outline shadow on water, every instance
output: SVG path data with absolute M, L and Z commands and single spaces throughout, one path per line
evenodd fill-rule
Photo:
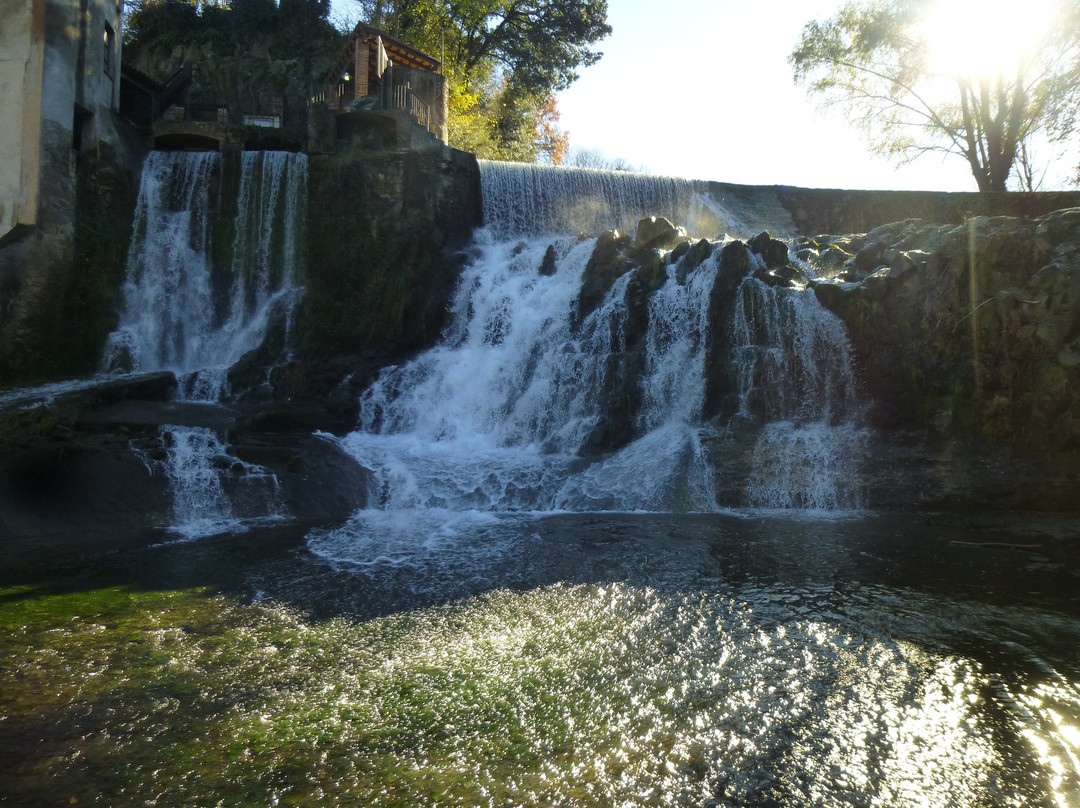
M 725 514 L 595 514 L 515 515 L 479 519 L 449 535 L 424 537 L 415 547 L 368 558 L 373 552 L 342 552 L 320 540 L 326 532 L 295 524 L 271 526 L 191 540 L 179 540 L 166 533 L 146 538 L 146 544 L 111 549 L 99 553 L 74 543 L 39 553 L 28 547 L 9 555 L 0 575 L 0 587 L 19 589 L 0 598 L 0 603 L 47 592 L 70 592 L 122 585 L 141 590 L 205 588 L 244 600 L 273 599 L 321 620 L 344 615 L 365 619 L 442 604 L 496 589 L 529 589 L 557 583 L 623 583 L 666 590 L 710 590 L 719 585 L 877 585 L 920 592 L 957 601 L 1048 610 L 1080 618 L 1080 527 L 1074 519 L 1023 515 L 888 514 L 804 515 L 776 512 L 745 512 Z

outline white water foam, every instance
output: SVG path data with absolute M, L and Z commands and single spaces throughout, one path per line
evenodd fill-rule
M 342 447 L 374 474 L 371 506 L 338 529 L 311 534 L 308 547 L 328 558 L 362 566 L 406 564 L 442 546 L 444 525 L 459 526 L 490 514 L 608 511 L 694 512 L 742 506 L 831 510 L 856 507 L 857 406 L 849 346 L 840 323 L 803 290 L 772 288 L 753 276 L 765 268 L 756 264 L 739 288 L 733 323 L 709 323 L 721 249 L 689 273 L 669 264 L 665 283 L 646 295 L 630 271 L 614 281 L 596 310 L 579 316 L 578 297 L 595 241 L 536 234 L 608 226 L 643 212 L 667 212 L 694 203 L 694 186 L 614 172 L 563 172 L 546 168 L 487 163 L 482 166 L 488 227 L 478 235 L 474 262 L 464 270 L 452 305 L 451 320 L 441 344 L 401 366 L 385 370 L 361 398 L 358 430 L 341 440 Z M 720 454 L 734 446 L 724 427 L 702 422 L 710 328 L 730 328 L 740 403 L 735 418 L 759 434 L 742 502 L 718 502 L 715 470 Z M 549 248 L 556 256 L 554 275 L 541 274 Z M 642 299 L 647 301 L 647 330 L 641 335 L 629 329 L 640 328 Z M 628 387 L 620 373 L 641 374 Z
M 222 172 L 222 156 L 215 152 L 150 152 L 144 164 L 124 290 L 125 305 L 116 331 L 109 338 L 104 364 L 112 372 L 174 371 L 180 381 L 179 395 L 189 401 L 214 403 L 229 395 L 228 370 L 243 355 L 261 344 L 273 319 L 289 317 L 297 292 L 295 281 L 302 256 L 306 203 L 306 155 L 281 152 L 246 152 L 241 155 L 234 234 L 229 266 L 214 266 L 213 223 L 223 196 L 215 192 Z M 282 518 L 283 508 L 276 478 L 258 466 L 231 457 L 221 436 L 209 429 L 165 425 L 160 432 L 166 448 L 165 472 L 169 478 L 174 500 L 172 531 L 187 539 L 242 529 L 253 520 Z
M 755 445 L 750 476 L 746 487 L 747 505 L 765 508 L 828 510 L 860 508 L 858 470 L 864 435 L 857 425 L 860 413 L 850 344 L 840 320 L 822 308 L 813 294 L 772 287 L 749 275 L 739 287 L 733 323 L 734 353 L 740 396 L 738 418 L 760 421 L 762 429 Z
M 535 239 L 522 242 L 482 241 L 480 257 L 464 273 L 453 306 L 453 319 L 442 344 L 404 365 L 386 370 L 361 399 L 360 429 L 340 441 L 344 449 L 374 473 L 373 504 L 383 511 L 404 514 L 416 524 L 442 523 L 448 513 L 488 513 L 605 510 L 717 510 L 707 453 L 699 434 L 707 305 L 715 265 L 704 267 L 683 287 L 672 278 L 649 302 L 649 328 L 645 338 L 645 410 L 637 427 L 638 438 L 610 456 L 590 463 L 582 455 L 601 416 L 599 402 L 611 371 L 609 358 L 625 350 L 626 297 L 631 275 L 619 277 L 598 307 L 577 324 L 576 309 L 582 274 L 594 242 L 561 242 L 556 274 L 546 278 L 538 272 L 549 242 Z M 311 536 L 309 547 L 333 559 L 349 556 L 358 564 L 410 556 L 401 541 L 419 550 L 430 532 L 406 530 L 391 553 L 372 534 L 388 523 L 387 517 L 362 512 L 340 529 Z
M 211 193 L 214 178 L 221 170 L 221 156 L 215 152 L 150 152 L 144 164 L 124 291 L 125 305 L 116 331 L 110 336 L 105 359 L 106 369 L 125 371 L 171 370 L 187 382 L 181 385 L 190 400 L 216 401 L 228 393 L 226 370 L 242 356 L 260 344 L 278 307 L 290 311 L 296 291 L 294 280 L 301 257 L 301 241 L 306 193 L 306 156 L 287 153 L 243 152 L 235 229 L 227 295 L 216 294 L 212 214 L 218 202 Z

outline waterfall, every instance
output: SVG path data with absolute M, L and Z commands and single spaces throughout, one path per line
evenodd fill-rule
M 597 233 L 610 228 L 631 229 L 640 218 L 651 215 L 664 216 L 704 235 L 720 235 L 724 226 L 718 216 L 715 202 L 707 197 L 705 182 L 621 171 L 574 168 L 480 160 L 484 222 L 489 231 L 498 238 L 556 233 Z
M 753 277 L 746 277 L 738 288 L 733 323 L 733 357 L 739 389 L 739 409 L 735 418 L 757 420 L 763 425 L 755 446 L 746 497 L 749 505 L 768 508 L 849 509 L 858 507 L 857 465 L 861 444 L 861 432 L 856 426 L 859 414 L 850 344 L 840 320 L 822 308 L 812 293 L 772 287 Z
M 275 321 L 288 321 L 297 289 L 295 285 L 302 254 L 306 206 L 306 155 L 281 152 L 244 152 L 239 155 L 237 177 L 231 183 L 224 156 L 216 152 L 152 152 L 144 162 L 118 326 L 108 341 L 103 365 L 111 372 L 174 371 L 180 381 L 180 397 L 193 402 L 215 403 L 230 395 L 227 372 L 246 353 L 260 346 Z M 223 439 L 213 428 L 164 425 L 160 435 L 166 451 L 163 469 L 174 493 L 173 531 L 187 538 L 240 529 L 253 518 L 276 518 L 282 514 L 276 479 L 260 467 L 229 456 Z
M 225 372 L 245 353 L 261 343 L 272 317 L 288 314 L 295 291 L 295 275 L 301 256 L 306 194 L 306 155 L 276 152 L 243 152 L 241 158 L 233 236 L 224 245 L 214 244 L 215 224 L 229 216 L 222 206 L 222 156 L 216 152 L 151 152 L 144 164 L 124 287 L 124 306 L 117 329 L 110 337 L 105 359 L 106 369 L 138 372 L 162 369 L 175 371 L 192 400 L 216 401 L 228 393 Z
M 712 511 L 734 507 L 837 509 L 856 507 L 857 414 L 850 349 L 841 324 L 804 289 L 777 289 L 756 278 L 766 270 L 758 260 L 739 285 L 731 322 L 710 322 L 722 251 L 717 248 L 701 265 L 666 261 L 664 281 L 645 288 L 632 270 L 615 280 L 594 310 L 579 314 L 579 295 L 596 240 L 573 237 L 577 231 L 619 225 L 646 212 L 684 213 L 695 205 L 696 183 L 617 172 L 582 171 L 484 162 L 481 167 L 487 228 L 478 235 L 472 263 L 463 271 L 441 344 L 402 365 L 385 370 L 361 398 L 358 428 L 341 445 L 374 474 L 372 509 L 358 512 L 345 527 L 311 534 L 308 546 L 329 558 L 356 563 L 415 564 L 451 540 L 469 519 L 489 520 L 491 512 Z M 716 328 L 729 333 L 739 402 L 730 424 L 703 418 L 710 332 Z M 717 491 L 731 489 L 727 456 L 736 454 L 735 423 L 755 432 L 749 467 L 734 499 L 719 500 Z

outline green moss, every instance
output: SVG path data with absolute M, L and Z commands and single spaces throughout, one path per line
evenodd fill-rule
M 19 410 L 0 413 L 0 444 L 23 440 L 28 438 L 45 440 L 62 439 L 71 435 L 73 426 L 68 420 L 42 406 L 35 409 Z
M 636 596 L 595 587 L 556 587 L 529 594 L 499 592 L 461 604 L 361 623 L 343 619 L 313 624 L 286 610 L 270 606 L 245 606 L 202 590 L 140 591 L 122 587 L 56 593 L 28 587 L 0 589 L 0 708 L 12 754 L 0 772 L 0 800 L 28 796 L 56 804 L 161 805 L 264 805 L 285 797 L 290 805 L 412 805 L 434 799 L 450 805 L 472 805 L 493 798 L 497 805 L 528 792 L 572 784 L 581 761 L 608 754 L 635 719 L 629 696 L 602 686 L 610 677 L 633 675 L 629 642 L 617 653 L 604 638 L 621 636 L 624 623 L 648 618 Z M 660 765 L 647 754 L 637 766 Z
M 453 178 L 444 193 L 445 178 L 438 159 L 426 155 L 364 152 L 356 148 L 337 155 L 309 159 L 309 244 L 304 297 L 297 321 L 303 352 L 308 358 L 361 353 L 370 349 L 416 349 L 430 342 L 439 332 L 443 310 L 457 276 L 439 241 L 441 211 L 456 204 L 457 187 Z

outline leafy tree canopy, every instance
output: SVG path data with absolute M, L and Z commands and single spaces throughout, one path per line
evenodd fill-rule
M 260 0 L 231 0 L 227 2 L 201 2 L 197 0 L 128 0 L 124 34 L 125 47 L 136 48 L 170 42 L 182 42 L 200 37 L 242 41 L 258 34 L 280 32 L 284 28 L 303 29 L 310 35 L 312 29 L 318 29 L 321 34 L 334 33 L 326 19 L 330 9 L 329 0 Z
M 907 160 L 928 152 L 956 153 L 965 159 L 981 191 L 1006 191 L 1015 168 L 1021 185 L 1032 186 L 1035 182 L 1028 149 L 1035 133 L 1061 139 L 1073 134 L 1080 73 L 1080 1 L 1030 0 L 1026 7 L 992 0 L 977 4 L 945 0 L 852 0 L 830 19 L 808 23 L 789 58 L 796 80 L 827 103 L 844 111 L 865 131 L 875 152 Z
M 567 150 L 567 136 L 557 127 L 558 115 L 553 94 L 574 82 L 579 68 L 593 64 L 603 55 L 594 46 L 610 33 L 606 0 L 359 0 L 363 20 L 410 45 L 443 59 L 452 86 L 448 125 L 450 144 L 490 159 L 534 160 L 541 154 L 554 163 L 561 162 Z
M 367 21 L 410 44 L 435 55 L 443 54 L 446 62 L 453 65 L 467 78 L 496 65 L 517 93 L 546 95 L 569 86 L 577 77 L 577 69 L 594 63 L 603 55 L 593 47 L 612 31 L 606 22 L 607 0 L 361 0 L 360 6 Z

